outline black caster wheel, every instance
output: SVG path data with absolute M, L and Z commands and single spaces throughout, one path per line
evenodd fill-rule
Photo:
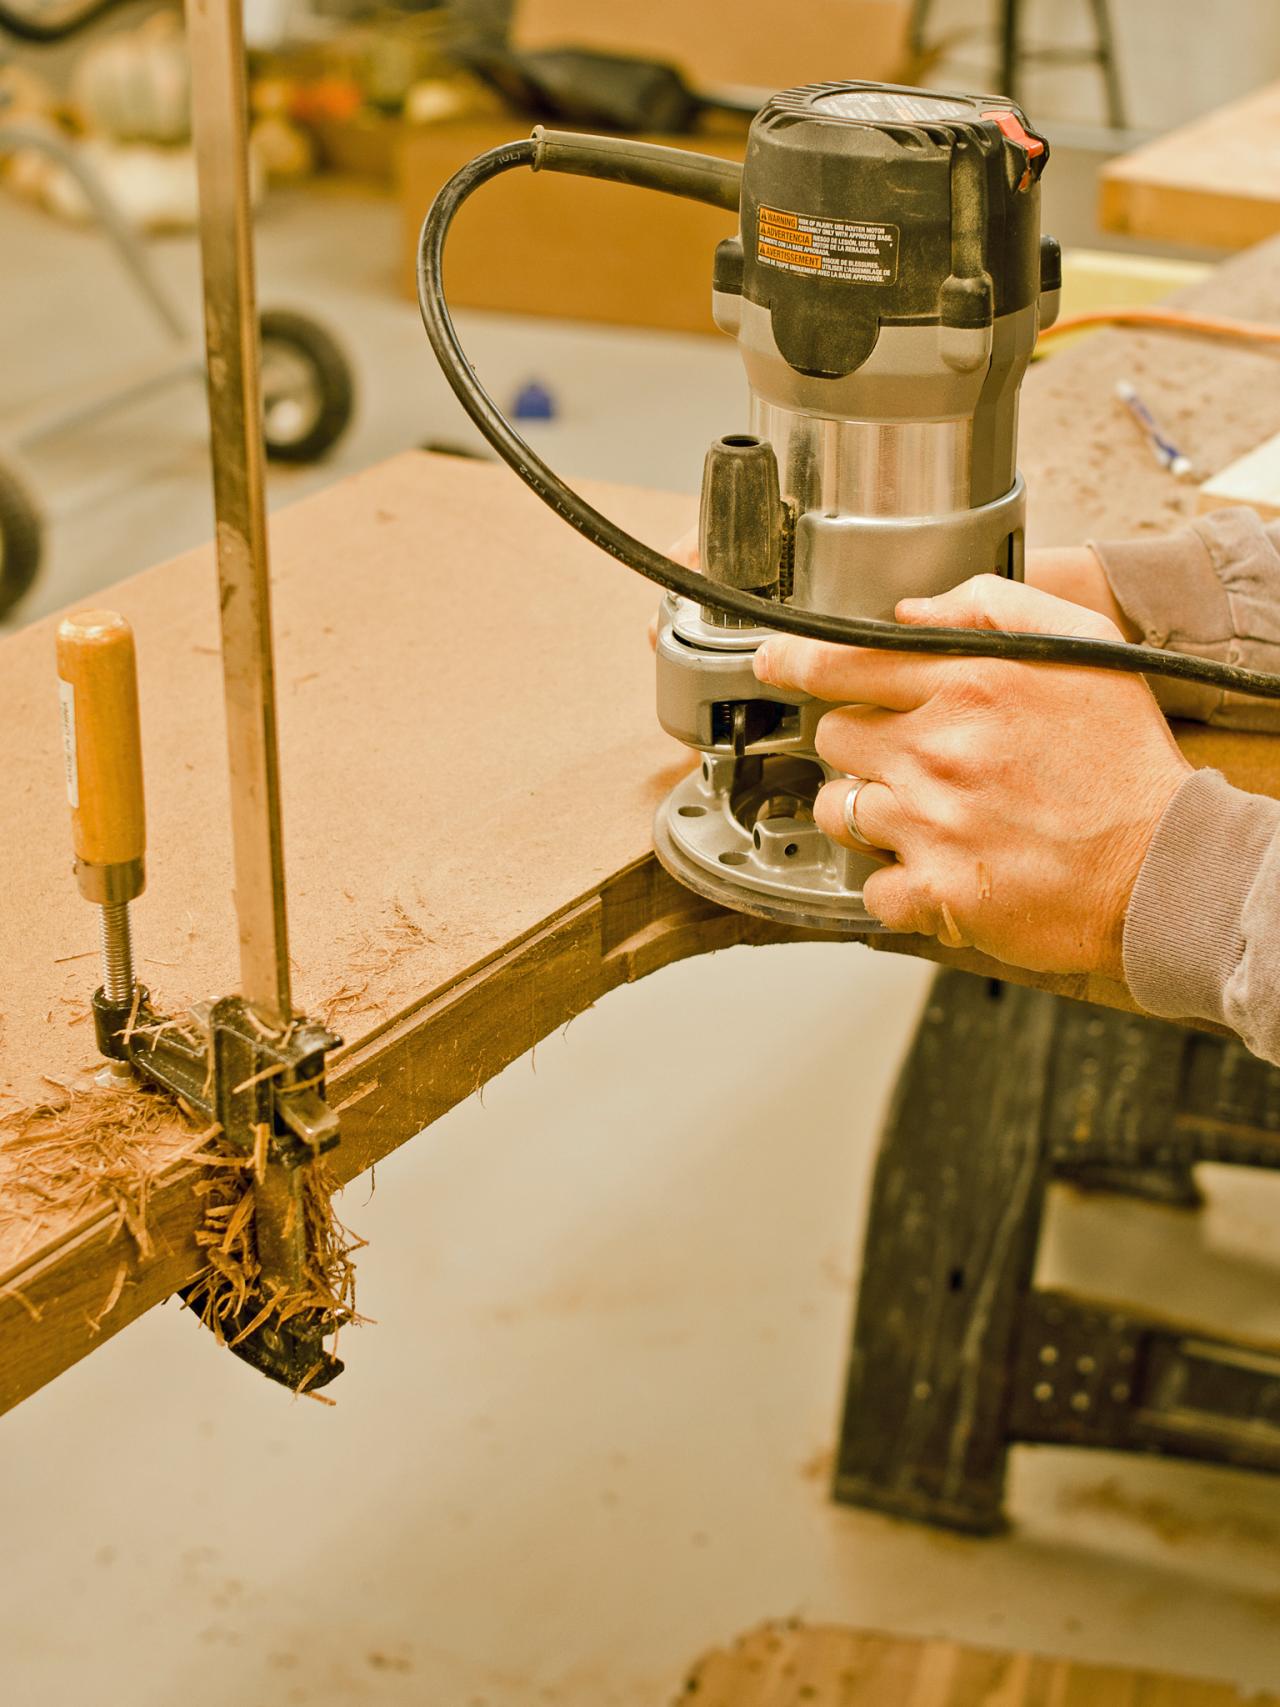
M 260 317 L 265 452 L 271 460 L 305 464 L 319 459 L 338 441 L 349 423 L 355 399 L 351 368 L 339 345 L 321 325 L 304 315 L 287 310 L 267 310 Z
M 16 606 L 33 584 L 39 571 L 42 556 L 44 525 L 40 511 L 26 483 L 11 466 L 0 463 L 0 620 Z

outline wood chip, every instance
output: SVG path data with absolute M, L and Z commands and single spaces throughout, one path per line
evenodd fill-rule
M 936 933 L 939 941 L 945 946 L 955 948 L 966 946 L 966 942 L 947 903 L 943 900 L 940 904 L 943 928 Z

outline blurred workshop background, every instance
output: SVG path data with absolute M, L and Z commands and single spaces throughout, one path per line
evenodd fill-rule
M 268 342 L 269 438 L 276 435 L 271 500 L 278 503 L 412 444 L 479 444 L 434 368 L 413 308 L 410 245 L 435 187 L 464 159 L 557 111 L 580 123 L 694 132 L 699 146 L 738 148 L 746 119 L 714 108 L 714 99 L 832 74 L 990 89 L 1004 74 L 999 0 L 698 1 L 472 0 L 392 6 L 357 0 L 247 0 L 261 304 L 310 319 Z M 61 42 L 23 40 L 92 10 L 88 0 L 6 0 L 0 11 L 0 229 L 6 312 L 0 331 L 0 498 L 7 542 L 0 621 L 27 620 L 207 538 L 211 527 L 201 386 L 183 381 L 198 331 L 195 197 L 181 9 L 144 0 L 113 6 Z M 463 321 L 468 342 L 501 402 L 519 405 L 536 445 L 569 473 L 695 490 L 705 442 L 741 416 L 744 392 L 734 351 L 711 333 L 704 246 L 725 224 L 713 211 L 623 198 L 601 186 L 549 182 L 498 186 L 469 211 L 454 240 L 453 299 L 487 311 Z M 1009 68 L 1021 100 L 1051 138 L 1055 162 L 1044 183 L 1044 225 L 1068 248 L 1067 309 L 1119 291 L 1162 294 L 1207 252 L 1194 241 L 1117 235 L 1098 226 L 1098 172 L 1110 158 L 1280 75 L 1280 8 L 1220 0 L 1211 52 L 1188 47 L 1200 10 L 1185 0 L 1020 0 Z M 532 56 L 572 45 L 667 61 L 696 99 L 673 102 L 665 84 L 592 91 L 568 69 Z
M 1280 1493 L 1263 1477 L 1050 1450 L 1018 1457 L 1009 1537 L 974 1543 L 830 1505 L 828 1479 L 874 1135 L 930 977 L 918 963 L 812 943 L 696 960 L 616 995 L 445 1119 L 347 1194 L 346 1215 L 366 1237 L 362 1304 L 377 1323 L 343 1349 L 353 1371 L 336 1412 L 295 1404 L 215 1356 L 177 1309 L 156 1310 L 5 1419 L 0 1478 L 0 1696 L 17 1707 L 393 1702 L 505 1707 L 537 1701 L 637 1707 L 670 1699 L 698 1653 L 768 1617 L 800 1616 L 1274 1685 L 1280 1677 Z M 487 454 L 434 367 L 413 299 L 410 249 L 433 191 L 463 160 L 550 115 L 735 153 L 756 91 L 833 76 L 1014 91 L 1052 142 L 1043 223 L 1065 246 L 1067 309 L 1157 299 L 1280 226 L 1280 94 L 1266 124 L 1230 125 L 1274 190 L 1215 212 L 1163 214 L 1105 174 L 1156 139 L 1280 83 L 1280 6 L 1244 0 L 599 0 L 246 0 L 271 505 L 275 508 L 411 446 Z M 27 622 L 207 540 L 212 530 L 182 8 L 130 0 L 47 42 L 95 0 L 0 0 L 0 627 Z M 723 214 L 593 184 L 507 179 L 458 223 L 449 284 L 476 367 L 537 449 L 563 473 L 696 492 L 708 440 L 743 426 L 745 387 L 737 351 L 711 328 L 707 269 Z M 1055 1196 L 1043 1261 L 1051 1275 L 1259 1333 L 1279 1328 L 1275 1193 L 1237 1169 L 1200 1219 L 1146 1205 Z M 585 83 L 552 51 L 573 46 L 664 61 L 681 76 Z

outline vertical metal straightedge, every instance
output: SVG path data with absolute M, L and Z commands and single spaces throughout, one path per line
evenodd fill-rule
M 191 75 L 193 137 L 197 170 L 223 668 L 229 763 L 230 799 L 242 998 L 252 1015 L 273 1033 L 285 1033 L 293 1022 L 286 903 L 265 495 L 259 328 L 256 307 L 249 179 L 246 70 L 241 0 L 186 0 Z M 306 1255 L 301 1169 L 274 1165 L 256 1187 L 255 1230 L 264 1278 L 281 1287 L 301 1285 Z
M 292 1015 L 284 870 L 265 505 L 259 338 L 255 296 L 247 142 L 247 101 L 241 0 L 186 0 L 192 86 L 192 124 L 198 180 L 217 552 L 230 778 L 230 796 L 242 995 L 260 1020 L 276 1032 L 289 1026 Z

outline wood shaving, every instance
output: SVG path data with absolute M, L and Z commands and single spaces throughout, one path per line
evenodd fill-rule
M 326 999 L 321 1008 L 322 1023 L 332 1030 L 341 1019 L 373 1011 L 386 1004 L 385 988 L 375 996 L 370 994 L 371 985 L 396 969 L 400 963 L 434 941 L 413 918 L 401 902 L 394 901 L 388 918 L 375 933 L 362 933 L 346 958 L 350 972 L 343 984 Z
M 28 1314 L 33 1322 L 39 1323 L 43 1316 L 42 1310 L 29 1299 L 19 1288 L 11 1287 L 0 1288 L 0 1299 L 9 1298 L 18 1303 Z
M 265 1068 L 233 1087 L 231 1094 L 237 1095 L 260 1083 L 271 1079 L 280 1075 L 286 1071 L 286 1065 L 281 1061 Z
M 196 1237 L 210 1264 L 186 1296 L 223 1345 L 241 1338 L 268 1319 L 283 1323 L 304 1313 L 318 1312 L 326 1335 L 356 1322 L 354 1253 L 364 1244 L 337 1221 L 331 1199 L 336 1181 L 321 1160 L 304 1166 L 302 1174 L 307 1257 L 304 1284 L 297 1292 L 264 1291 L 254 1234 L 254 1186 L 267 1165 L 268 1128 L 259 1128 L 253 1155 L 230 1150 L 217 1127 L 202 1126 L 169 1093 L 143 1083 L 82 1091 L 50 1080 L 52 1095 L 40 1105 L 24 1107 L 0 1121 L 0 1232 L 17 1235 L 22 1250 L 37 1245 L 47 1229 L 107 1208 L 118 1218 L 114 1232 L 127 1231 L 142 1259 L 154 1254 L 147 1223 L 148 1200 L 159 1177 L 182 1161 L 198 1161 L 201 1172 L 193 1188 L 202 1205 L 202 1223 Z M 122 1296 L 132 1264 L 122 1257 L 101 1307 L 86 1319 L 96 1333 Z M 39 1322 L 41 1310 L 15 1287 L 0 1289 Z
M 304 1165 L 301 1171 L 306 1254 L 303 1286 L 292 1291 L 268 1287 L 263 1279 L 254 1233 L 255 1158 L 231 1152 L 219 1143 L 215 1163 L 194 1188 L 203 1202 L 202 1224 L 195 1238 L 208 1257 L 209 1267 L 185 1294 L 187 1303 L 213 1331 L 220 1344 L 234 1346 L 270 1320 L 280 1326 L 302 1315 L 318 1314 L 325 1336 L 362 1321 L 355 1308 L 355 1252 L 365 1244 L 338 1220 L 331 1199 L 337 1183 L 322 1159 Z M 303 1391 L 320 1370 L 310 1370 L 298 1390 Z
M 947 903 L 942 900 L 940 907 L 943 928 L 936 933 L 939 941 L 948 948 L 960 948 L 966 946 L 966 941 Z
M 0 1233 L 16 1237 L 20 1250 L 36 1245 L 47 1230 L 107 1208 L 115 1212 L 119 1227 L 129 1231 L 143 1257 L 152 1254 L 145 1216 L 154 1181 L 177 1162 L 195 1155 L 209 1139 L 209 1131 L 193 1131 L 170 1095 L 140 1082 L 131 1086 L 82 1090 L 50 1080 L 51 1096 L 38 1105 L 24 1107 L 0 1120 Z
M 261 1184 L 265 1177 L 270 1137 L 270 1127 L 265 1123 L 259 1123 L 254 1126 L 254 1144 L 252 1168 L 255 1183 Z
M 118 1265 L 114 1279 L 106 1300 L 97 1313 L 85 1316 L 93 1333 L 97 1334 L 101 1329 L 102 1323 L 114 1308 L 123 1292 L 128 1276 L 128 1264 L 122 1260 Z

